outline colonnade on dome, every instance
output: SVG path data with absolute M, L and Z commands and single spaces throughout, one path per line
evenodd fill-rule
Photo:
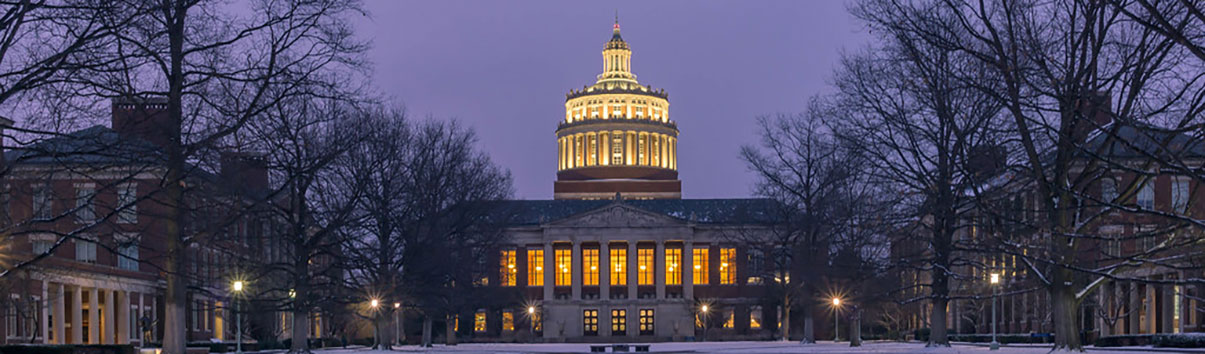
M 675 135 L 629 130 L 605 130 L 566 134 L 558 138 L 558 154 L 559 158 L 558 171 L 577 168 L 611 166 L 645 166 L 676 170 L 677 139 Z

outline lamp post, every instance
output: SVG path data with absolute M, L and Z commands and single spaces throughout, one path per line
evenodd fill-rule
M 244 288 L 244 282 L 240 280 L 233 282 L 232 289 L 235 295 L 234 302 L 235 302 L 236 322 L 236 353 L 242 354 L 241 337 L 242 332 L 241 329 L 241 314 L 239 306 L 238 295 L 241 295 Z
M 832 303 L 834 307 L 834 342 L 837 342 L 839 339 L 839 312 L 841 301 L 839 298 L 833 298 Z
M 999 344 L 997 340 L 996 323 L 996 312 L 997 292 L 999 281 L 999 273 L 990 273 L 990 282 L 992 290 L 992 323 L 991 327 L 992 331 L 992 341 L 990 345 L 990 350 L 999 350 Z
M 378 328 L 378 324 L 376 322 L 376 312 L 381 302 L 377 299 L 371 299 L 370 303 L 372 314 L 374 335 L 373 336 L 373 349 L 377 349 L 379 344 Z
M 702 341 L 707 341 L 707 334 L 708 314 L 709 306 L 704 304 L 701 307 L 703 330 L 703 337 Z
M 401 330 L 400 321 L 399 319 L 401 310 L 400 311 L 401 302 L 394 302 L 395 331 L 395 335 L 397 335 L 397 339 L 395 340 L 399 346 L 402 345 L 401 340 L 405 333 Z
M 530 306 L 527 308 L 529 323 L 529 332 L 534 342 L 534 328 L 536 324 L 536 319 L 535 315 L 536 309 L 534 306 Z

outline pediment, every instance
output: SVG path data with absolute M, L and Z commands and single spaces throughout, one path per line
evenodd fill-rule
M 684 221 L 667 216 L 650 212 L 622 204 L 617 203 L 548 223 L 547 226 L 596 228 L 619 227 L 660 227 L 685 225 Z

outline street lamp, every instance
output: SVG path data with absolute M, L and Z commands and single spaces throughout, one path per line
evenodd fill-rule
M 990 345 L 990 350 L 999 350 L 999 344 L 997 340 L 996 323 L 996 313 L 997 291 L 1000 278 L 998 273 L 990 273 L 990 282 L 992 290 L 992 341 Z
M 373 349 L 377 349 L 379 345 L 379 338 L 377 324 L 375 320 L 376 312 L 381 302 L 377 299 L 371 299 L 370 304 L 372 310 L 373 316 L 373 328 L 374 332 L 373 339 Z
M 403 345 L 402 341 L 405 335 L 404 331 L 401 327 L 399 318 L 401 313 L 400 309 L 401 303 L 396 301 L 394 304 L 395 329 L 395 333 L 397 336 L 396 341 L 398 345 Z
M 835 297 L 831 300 L 834 307 L 834 342 L 837 342 L 839 339 L 839 310 L 841 303 L 841 299 Z
M 707 341 L 707 334 L 708 314 L 709 306 L 705 304 L 701 306 L 701 310 L 703 317 L 702 323 L 703 325 L 703 341 Z
M 241 339 L 241 314 L 239 306 L 239 302 L 237 296 L 241 294 L 244 288 L 244 282 L 240 280 L 235 280 L 232 285 L 232 289 L 235 294 L 234 303 L 235 301 L 236 323 L 236 353 L 242 354 Z
M 534 341 L 534 327 L 535 329 L 537 319 L 535 315 L 536 311 L 535 306 L 528 306 L 527 310 L 529 322 L 529 333 Z

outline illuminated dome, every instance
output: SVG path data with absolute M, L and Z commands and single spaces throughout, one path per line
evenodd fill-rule
M 617 192 L 627 199 L 675 199 L 681 197 L 681 186 L 676 169 L 676 147 L 678 131 L 674 122 L 669 119 L 669 104 L 664 89 L 655 90 L 638 82 L 631 70 L 631 50 L 620 34 L 620 26 L 616 20 L 611 39 L 603 46 L 603 70 L 594 84 L 566 93 L 565 118 L 556 130 L 559 151 L 557 180 L 554 184 L 554 199 L 594 199 L 613 198 Z

